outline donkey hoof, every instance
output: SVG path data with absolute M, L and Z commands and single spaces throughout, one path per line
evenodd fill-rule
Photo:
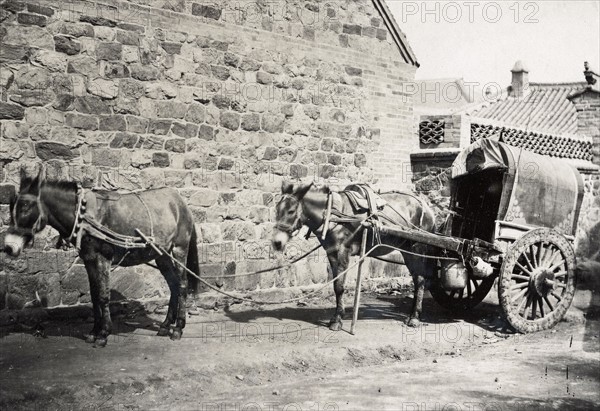
M 176 328 L 173 330 L 173 334 L 171 336 L 171 340 L 175 341 L 176 340 L 180 340 L 182 336 L 182 330 Z
M 421 321 L 419 319 L 415 318 L 412 318 L 408 321 L 407 325 L 414 328 L 418 327 L 421 325 Z
M 342 322 L 340 321 L 331 321 L 329 325 L 329 329 L 333 331 L 340 331 L 342 328 Z
M 86 336 L 85 341 L 87 343 L 94 343 L 98 337 L 94 334 L 91 333 Z
M 103 337 L 98 337 L 100 338 L 97 338 L 94 344 L 94 347 L 98 347 L 102 348 L 106 346 L 107 344 L 107 338 Z
M 169 334 L 169 328 L 164 327 L 160 327 L 158 332 L 157 335 L 160 336 L 168 336 Z

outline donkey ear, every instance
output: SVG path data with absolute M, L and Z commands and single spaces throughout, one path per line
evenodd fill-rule
M 23 188 L 26 181 L 28 179 L 26 170 L 25 169 L 23 166 L 20 166 L 20 187 Z
M 283 179 L 281 188 L 282 194 L 292 194 L 293 192 L 293 183 L 290 182 Z
M 298 198 L 303 198 L 313 185 L 313 182 L 309 183 L 298 186 L 294 192 L 294 195 Z
M 44 165 L 42 164 L 41 164 L 39 169 L 38 174 L 35 179 L 34 182 L 37 183 L 37 187 L 40 188 L 43 183 L 45 182 L 46 178 L 46 169 Z

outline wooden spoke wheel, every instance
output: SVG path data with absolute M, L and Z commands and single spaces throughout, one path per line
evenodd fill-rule
M 471 276 L 467 279 L 467 284 L 465 288 L 460 290 L 447 290 L 442 287 L 438 278 L 433 282 L 430 288 L 430 292 L 435 301 L 443 307 L 451 311 L 458 312 L 464 312 L 473 308 L 481 302 L 486 297 L 493 285 L 496 277 L 493 274 L 483 279 L 476 279 Z
M 540 228 L 528 232 L 512 244 L 505 256 L 500 272 L 500 277 L 498 290 L 500 303 L 508 321 L 515 330 L 525 333 L 549 329 L 562 319 L 572 302 L 576 286 L 575 269 L 575 257 L 572 245 L 565 237 L 554 229 Z

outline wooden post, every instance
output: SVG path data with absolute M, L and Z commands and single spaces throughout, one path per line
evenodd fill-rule
M 355 335 L 355 327 L 358 317 L 358 313 L 360 304 L 361 284 L 361 278 L 362 268 L 364 261 L 364 257 L 366 250 L 366 246 L 368 230 L 367 227 L 363 228 L 361 248 L 360 256 L 361 260 L 359 263 L 358 268 L 354 300 L 353 315 L 350 332 L 353 335 Z

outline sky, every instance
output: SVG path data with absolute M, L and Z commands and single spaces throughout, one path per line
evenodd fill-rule
M 477 82 L 483 89 L 487 83 L 494 82 L 503 86 L 510 84 L 511 76 L 510 70 L 517 60 L 522 60 L 529 70 L 530 82 L 557 82 L 584 81 L 583 70 L 584 61 L 588 61 L 596 73 L 600 68 L 600 1 L 417 1 L 387 0 L 388 5 L 401 29 L 405 34 L 420 64 L 416 79 L 429 79 L 455 77 L 462 78 L 467 82 Z

